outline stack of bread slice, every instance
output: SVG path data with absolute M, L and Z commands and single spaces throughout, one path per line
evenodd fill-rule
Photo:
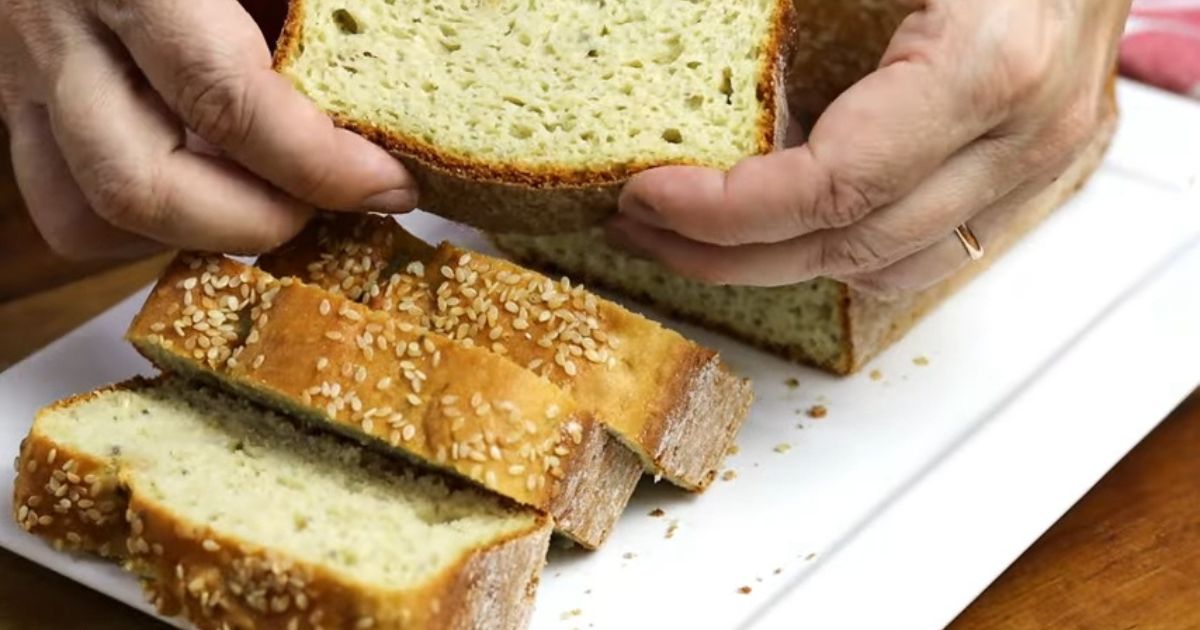
M 715 353 L 583 289 L 447 243 L 432 247 L 402 230 L 393 219 L 374 216 L 336 215 L 318 219 L 292 243 L 251 266 L 221 255 L 181 254 L 163 273 L 126 333 L 131 344 L 166 374 L 154 382 L 136 380 L 59 403 L 40 413 L 18 460 L 15 515 L 23 527 L 63 548 L 114 558 L 139 575 L 161 612 L 182 613 L 201 627 L 521 627 L 528 618 L 551 530 L 590 550 L 608 538 L 644 471 L 696 492 L 706 488 L 750 409 L 750 384 L 731 374 Z

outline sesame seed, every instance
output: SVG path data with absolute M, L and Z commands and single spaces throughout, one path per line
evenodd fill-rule
M 343 340 L 343 336 L 340 332 L 336 331 L 325 331 L 325 337 L 331 340 L 338 341 Z
M 409 394 L 407 397 L 407 401 L 414 406 L 418 406 L 422 403 L 420 397 L 415 394 Z
M 316 368 L 318 371 L 322 371 L 326 369 L 329 364 L 329 360 L 325 357 L 319 357 L 317 361 Z
M 406 441 L 412 440 L 415 435 L 416 431 L 415 426 L 411 425 L 406 425 L 402 430 L 402 438 Z
M 321 315 L 328 315 L 331 311 L 331 305 L 328 299 L 323 299 L 319 307 L 319 311 Z
M 256 356 L 252 364 L 252 369 L 257 369 L 261 367 L 265 360 L 265 355 L 259 354 L 261 355 Z
M 210 539 L 205 539 L 202 543 L 203 549 L 210 552 L 216 552 L 220 550 L 220 545 L 214 541 Z

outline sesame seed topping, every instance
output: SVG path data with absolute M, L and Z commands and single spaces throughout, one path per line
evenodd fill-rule
M 202 543 L 203 549 L 210 552 L 216 552 L 220 550 L 220 545 L 214 541 L 210 539 L 205 539 Z

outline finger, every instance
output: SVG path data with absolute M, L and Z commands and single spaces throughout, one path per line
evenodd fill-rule
M 1024 177 L 1016 172 L 1021 141 L 1014 138 L 979 141 L 956 155 L 906 197 L 875 212 L 852 226 L 814 232 L 784 242 L 723 247 L 712 245 L 623 218 L 616 231 L 634 247 L 642 248 L 681 273 L 715 283 L 762 286 L 780 286 L 824 276 L 856 275 L 883 268 L 933 244 L 978 212 L 1009 193 Z
M 225 0 L 194 0 L 190 2 L 163 2 L 145 0 L 130 2 L 100 1 L 99 18 L 118 35 L 150 82 L 188 127 L 245 167 L 299 199 L 329 209 L 346 209 L 363 206 L 382 211 L 408 211 L 416 205 L 416 184 L 401 164 L 381 148 L 355 134 L 337 127 L 285 79 L 272 70 L 269 51 L 255 21 L 236 3 Z
M 818 120 L 805 146 L 745 160 L 726 173 L 695 167 L 671 167 L 651 170 L 634 176 L 621 197 L 621 209 L 626 215 L 656 227 L 673 230 L 693 240 L 724 245 L 780 242 L 810 232 L 850 225 L 874 210 L 905 196 L 950 156 L 994 127 L 998 120 L 975 107 L 974 84 L 954 61 L 926 50 L 948 46 L 919 19 L 906 22 L 889 52 L 884 65 L 840 96 Z
M 121 65 L 104 41 L 90 39 L 87 45 L 74 48 L 62 61 L 55 98 L 49 106 L 52 129 L 67 165 L 91 207 L 103 218 L 119 228 L 178 247 L 235 253 L 262 252 L 283 243 L 302 228 L 312 210 L 228 161 L 187 151 L 184 131 L 154 92 L 142 83 L 135 70 Z
M 56 144 L 45 109 L 39 106 L 25 106 L 16 109 L 9 117 L 10 147 L 15 179 L 34 224 L 49 246 L 62 257 L 75 260 L 104 257 L 135 257 L 156 251 L 160 245 L 148 239 L 116 228 L 95 215 L 73 178 Z
M 888 299 L 900 294 L 924 290 L 947 279 L 969 264 L 981 264 L 972 261 L 963 243 L 952 232 L 932 245 L 885 268 L 868 273 L 839 278 L 858 291 Z M 980 242 L 985 256 L 995 256 L 1016 238 L 1030 229 L 1045 216 L 1049 209 L 1042 213 L 1033 212 L 1029 205 L 1053 180 L 1054 173 L 1028 182 L 971 219 L 969 226 Z

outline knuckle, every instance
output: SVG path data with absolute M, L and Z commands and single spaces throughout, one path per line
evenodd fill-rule
M 160 221 L 164 208 L 158 177 L 150 169 L 126 162 L 112 160 L 97 163 L 93 167 L 94 175 L 89 197 L 97 214 L 114 226 L 131 231 L 142 232 Z
M 827 185 L 814 205 L 817 216 L 805 221 L 802 216 L 802 222 L 811 223 L 816 222 L 819 228 L 828 229 L 848 226 L 867 216 L 876 206 L 875 200 L 882 196 L 878 186 L 872 186 L 843 175 L 833 174 L 827 178 Z M 804 212 L 804 208 L 799 208 L 798 212 Z
M 998 64 L 1001 92 L 1008 100 L 1019 102 L 1027 98 L 1043 86 L 1049 73 L 1054 66 L 1052 57 L 1047 49 L 1029 38 L 1014 37 L 1003 39 L 999 44 L 999 53 L 996 59 Z
M 224 70 L 201 67 L 188 72 L 181 82 L 176 100 L 179 113 L 189 128 L 208 142 L 227 149 L 236 150 L 245 144 L 254 123 L 253 118 L 252 96 L 247 83 L 242 77 Z
M 835 274 L 856 273 L 876 270 L 885 266 L 890 262 L 883 249 L 868 235 L 854 235 L 840 238 L 821 240 L 817 253 L 817 265 L 823 272 Z

